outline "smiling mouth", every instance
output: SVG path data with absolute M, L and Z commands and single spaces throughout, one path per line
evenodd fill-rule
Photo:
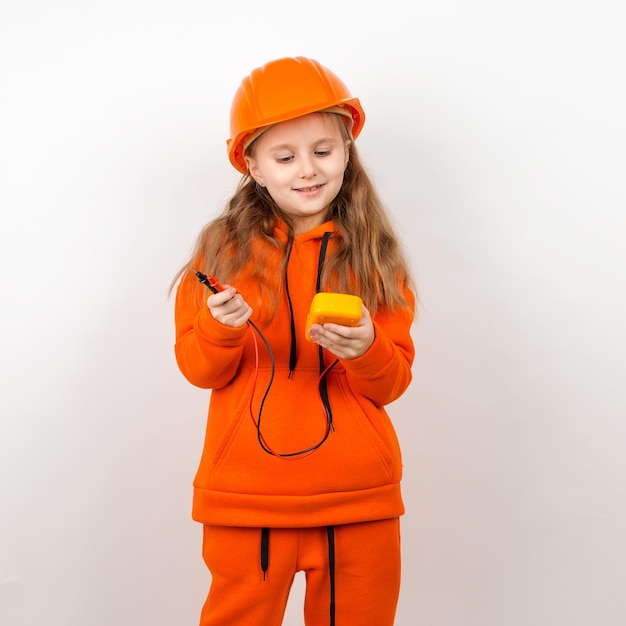
M 314 191 L 322 187 L 324 185 L 319 184 L 318 185 L 314 185 L 309 187 L 304 187 L 294 189 L 299 192 L 309 192 Z

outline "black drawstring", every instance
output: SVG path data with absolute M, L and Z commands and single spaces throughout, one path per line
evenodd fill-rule
M 322 272 L 324 264 L 329 240 L 332 235 L 332 232 L 325 232 L 322 241 L 318 261 L 318 268 L 316 284 L 316 293 L 320 291 L 321 287 L 321 282 Z
M 330 237 L 332 236 L 332 232 L 325 232 L 322 241 L 318 261 L 318 265 L 316 285 L 316 293 L 320 292 L 322 274 L 325 258 Z M 326 376 L 319 381 L 319 391 L 323 406 L 326 413 L 328 423 L 333 430 L 332 419 L 332 412 L 328 395 L 327 381 Z M 318 348 L 319 370 L 321 375 L 325 368 L 323 356 L 323 349 L 320 345 Z
M 290 231 L 288 241 L 288 246 L 286 258 L 285 283 L 285 288 L 290 314 L 290 329 L 291 337 L 289 361 L 289 371 L 288 378 L 290 378 L 295 369 L 297 357 L 297 349 L 296 334 L 295 321 L 292 301 L 290 296 L 288 278 L 288 266 L 293 246 L 293 233 Z
M 289 362 L 289 373 L 288 377 L 289 379 L 295 370 L 297 358 L 297 346 L 295 320 L 292 302 L 289 289 L 288 273 L 288 269 L 285 272 L 285 288 L 290 314 L 290 332 L 291 336 Z M 320 291 L 322 273 L 329 240 L 333 232 L 325 232 L 322 239 L 318 261 L 316 285 L 316 293 Z M 286 267 L 288 268 L 291 254 L 293 249 L 293 233 L 289 233 L 287 246 L 286 261 Z M 323 363 L 321 359 L 321 348 L 320 350 L 320 373 L 324 370 Z
M 269 538 L 270 528 L 261 528 L 261 543 L 260 556 L 261 568 L 263 572 L 263 580 L 266 581 L 266 574 L 268 569 L 269 563 Z
M 334 526 L 328 526 L 327 529 L 328 540 L 329 562 L 330 586 L 330 626 L 335 626 L 335 570 L 335 545 Z

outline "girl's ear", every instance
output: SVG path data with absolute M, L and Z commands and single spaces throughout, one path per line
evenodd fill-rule
M 244 156 L 244 160 L 248 168 L 249 173 L 252 177 L 259 185 L 264 186 L 264 183 L 261 175 L 260 175 L 256 161 L 253 157 L 249 156 Z
M 350 151 L 351 140 L 347 139 L 345 142 L 344 157 L 344 168 L 348 166 L 347 165 L 349 161 Z

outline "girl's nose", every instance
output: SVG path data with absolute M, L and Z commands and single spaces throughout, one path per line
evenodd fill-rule
M 314 164 L 312 160 L 307 158 L 300 159 L 300 177 L 304 179 L 314 177 L 316 174 L 316 169 Z

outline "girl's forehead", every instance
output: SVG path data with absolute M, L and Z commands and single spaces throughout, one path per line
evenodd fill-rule
M 316 112 L 275 124 L 259 137 L 258 142 L 262 143 L 266 146 L 270 144 L 281 143 L 287 141 L 294 142 L 301 141 L 304 139 L 309 140 L 317 135 L 321 138 L 334 138 L 341 137 L 340 125 L 343 123 L 336 114 L 330 113 L 318 113 Z

